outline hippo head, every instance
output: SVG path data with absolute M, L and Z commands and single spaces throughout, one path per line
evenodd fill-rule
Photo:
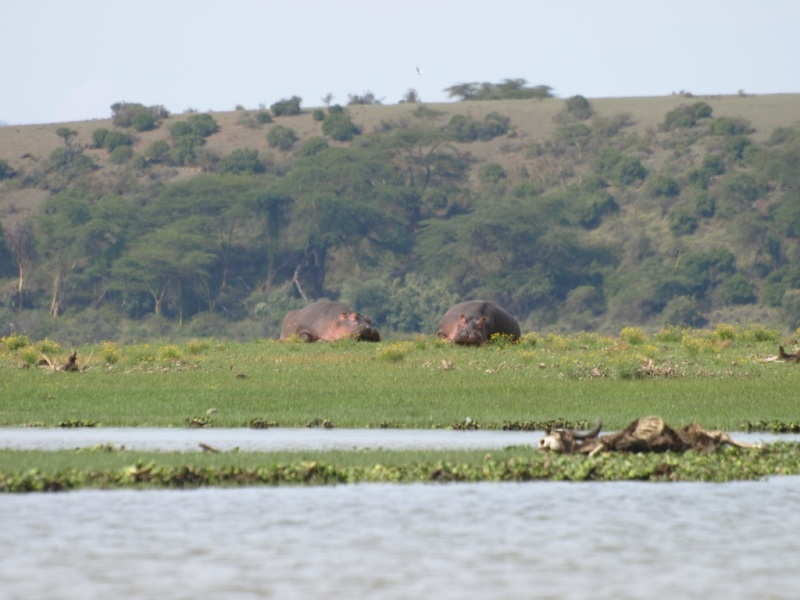
M 488 340 L 486 321 L 486 317 L 482 316 L 479 318 L 472 317 L 468 318 L 462 313 L 459 317 L 455 334 L 452 341 L 457 344 L 474 345 L 480 345 Z
M 370 319 L 356 312 L 342 312 L 337 319 L 337 325 L 342 333 L 342 337 L 350 337 L 357 340 L 380 342 L 380 335 L 377 329 L 375 329 Z

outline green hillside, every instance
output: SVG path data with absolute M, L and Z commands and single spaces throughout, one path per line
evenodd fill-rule
M 275 337 L 284 312 L 318 298 L 340 299 L 372 317 L 386 335 L 433 333 L 443 310 L 461 299 L 481 298 L 499 301 L 529 330 L 617 332 L 623 326 L 703 325 L 724 322 L 757 322 L 791 332 L 800 324 L 800 95 L 694 97 L 684 94 L 658 98 L 475 100 L 440 104 L 357 105 L 305 108 L 297 97 L 264 107 L 219 113 L 169 115 L 162 107 L 120 103 L 110 108 L 111 119 L 76 123 L 0 127 L 0 335 L 16 331 L 72 342 L 158 337 Z

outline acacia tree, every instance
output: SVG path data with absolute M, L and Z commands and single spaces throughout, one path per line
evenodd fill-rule
M 18 274 L 18 282 L 17 286 L 18 300 L 18 312 L 23 312 L 23 303 L 25 279 L 35 260 L 36 255 L 32 225 L 30 221 L 21 221 L 10 231 L 6 232 L 7 245 L 14 257 L 17 266 Z
M 185 288 L 208 277 L 208 270 L 214 260 L 214 256 L 205 250 L 203 236 L 184 232 L 170 227 L 157 230 L 143 237 L 116 265 L 115 272 L 117 283 L 120 287 L 130 286 L 146 290 L 153 300 L 153 310 L 156 316 L 163 316 L 167 296 L 171 292 L 175 292 L 179 323 L 183 324 L 184 310 L 183 300 Z

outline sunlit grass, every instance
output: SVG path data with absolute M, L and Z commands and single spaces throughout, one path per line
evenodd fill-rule
M 322 420 L 335 427 L 448 427 L 468 417 L 481 428 L 501 428 L 506 422 L 565 420 L 575 422 L 602 419 L 608 428 L 618 428 L 645 414 L 658 414 L 677 426 L 697 420 L 707 427 L 734 429 L 749 421 L 796 421 L 796 390 L 800 384 L 798 365 L 762 360 L 776 354 L 779 342 L 790 351 L 796 340 L 782 339 L 776 332 L 757 326 L 719 326 L 714 330 L 670 329 L 648 334 L 637 328 L 624 328 L 617 338 L 584 332 L 572 335 L 529 333 L 516 345 L 503 340 L 478 348 L 455 347 L 430 337 L 374 344 L 345 341 L 329 344 L 286 344 L 271 340 L 247 343 L 193 340 L 184 344 L 103 344 L 77 348 L 81 373 L 65 373 L 38 367 L 26 353 L 44 343 L 6 338 L 0 346 L 0 426 L 53 426 L 88 423 L 104 426 L 209 427 L 247 427 L 254 421 L 298 428 Z M 59 364 L 64 364 L 69 350 L 50 348 Z

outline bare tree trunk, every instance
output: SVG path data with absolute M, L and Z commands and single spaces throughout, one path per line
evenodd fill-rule
M 295 270 L 293 277 L 292 282 L 296 287 L 298 291 L 303 299 L 304 303 L 308 303 L 307 297 L 302 288 L 299 281 L 299 274 L 301 267 L 299 263 Z

